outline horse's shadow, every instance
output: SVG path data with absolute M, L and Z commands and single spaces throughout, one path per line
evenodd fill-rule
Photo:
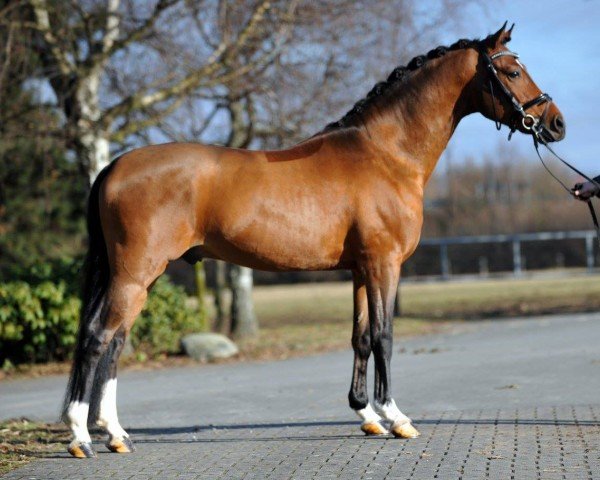
M 297 422 L 231 424 L 212 424 L 176 427 L 159 427 L 131 428 L 127 431 L 133 435 L 136 443 L 197 443 L 244 442 L 287 441 L 303 441 L 353 439 L 377 441 L 393 438 L 387 437 L 366 436 L 357 429 L 358 421 L 321 421 L 307 422 Z M 593 420 L 551 419 L 497 419 L 493 418 L 473 419 L 433 419 L 415 420 L 415 426 L 441 426 L 446 425 L 459 426 L 488 426 L 497 425 L 501 426 L 544 427 L 578 427 L 583 428 L 600 427 L 600 421 Z M 342 433 L 334 427 L 348 427 L 348 433 Z M 331 431 L 327 431 L 326 427 L 332 427 Z M 240 433 L 232 436 L 231 433 Z

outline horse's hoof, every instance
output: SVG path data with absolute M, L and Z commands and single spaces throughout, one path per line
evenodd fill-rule
M 403 422 L 405 423 L 398 424 L 394 423 L 391 428 L 393 435 L 398 438 L 415 438 L 419 437 L 420 433 L 414 428 L 410 422 Z
M 96 454 L 92 448 L 92 444 L 88 442 L 78 442 L 74 441 L 68 446 L 68 451 L 73 457 L 78 458 L 95 458 Z
M 364 422 L 361 426 L 361 430 L 367 435 L 386 435 L 390 432 L 386 429 L 377 421 L 371 422 Z
M 106 443 L 106 447 L 113 453 L 131 453 L 135 452 L 135 448 L 133 443 L 130 438 L 126 437 L 119 439 L 113 439 Z

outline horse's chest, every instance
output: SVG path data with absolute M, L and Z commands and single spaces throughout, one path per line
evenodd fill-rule
M 360 222 L 360 229 L 363 233 L 363 237 L 367 247 L 398 251 L 402 252 L 402 256 L 406 258 L 416 249 L 420 238 L 423 219 L 423 206 L 422 199 L 417 195 L 403 192 L 393 194 L 382 195 L 369 204 L 363 206 Z

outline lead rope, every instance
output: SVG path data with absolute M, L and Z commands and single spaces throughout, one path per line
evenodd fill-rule
M 544 161 L 539 151 L 539 143 L 541 143 L 558 159 L 569 168 L 588 181 L 592 183 L 600 190 L 600 184 L 593 179 L 589 177 L 565 160 L 558 155 L 543 139 L 537 130 L 538 129 L 533 129 L 533 140 L 536 152 L 543 166 L 554 179 L 571 195 L 573 195 L 573 191 L 566 186 L 549 168 Z M 600 227 L 594 207 L 590 198 L 586 201 L 593 221 L 599 248 L 600 248 Z

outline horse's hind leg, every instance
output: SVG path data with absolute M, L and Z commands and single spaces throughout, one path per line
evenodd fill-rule
M 84 328 L 79 338 L 76 356 L 65 407 L 64 421 L 70 426 L 74 436 L 68 450 L 75 457 L 90 457 L 95 456 L 91 446 L 91 441 L 87 426 L 88 420 L 93 421 L 97 411 L 100 421 L 110 433 L 109 448 L 114 451 L 131 451 L 127 434 L 119 425 L 116 415 L 116 362 L 126 335 L 143 306 L 147 293 L 145 282 L 135 282 L 129 276 L 121 277 L 117 276 L 112 279 L 106 292 L 101 310 L 94 321 Z
M 91 412 L 92 418 L 96 418 L 96 424 L 104 429 L 108 433 L 109 437 L 106 445 L 109 450 L 118 453 L 126 453 L 133 452 L 135 449 L 126 431 L 122 428 L 118 419 L 116 399 L 117 387 L 117 366 L 119 357 L 124 347 L 127 336 L 126 330 L 122 327 L 115 335 L 108 350 L 102 360 L 102 364 L 98 368 L 106 369 L 107 374 L 105 378 L 101 379 L 101 384 L 94 386 L 100 391 L 95 395 L 100 395 L 96 401 L 98 412 Z
M 367 369 L 368 361 L 371 351 L 371 345 L 368 310 L 366 287 L 363 278 L 359 272 L 353 271 L 353 284 L 354 304 L 353 327 L 352 344 L 354 351 L 354 362 L 351 386 L 348 397 L 350 406 L 363 421 L 361 428 L 366 435 L 383 435 L 389 433 L 380 423 L 381 418 L 373 409 L 368 401 L 367 384 Z
M 110 298 L 110 306 L 108 314 L 108 322 L 113 325 L 118 325 L 116 333 L 107 352 L 101 361 L 99 367 L 100 371 L 96 375 L 96 383 L 91 401 L 90 420 L 105 429 L 109 436 L 106 446 L 111 451 L 117 453 L 128 453 L 134 451 L 134 447 L 126 431 L 122 428 L 118 419 L 116 399 L 117 385 L 117 364 L 128 334 L 136 318 L 141 311 L 147 297 L 147 286 L 129 279 L 121 277 L 112 282 L 109 294 Z
M 69 453 L 77 458 L 94 457 L 95 453 L 92 448 L 90 435 L 87 426 L 89 407 L 94 378 L 99 360 L 112 339 L 113 333 L 95 322 L 81 332 L 70 380 L 63 417 L 64 421 L 71 429 L 74 437 L 68 448 Z

